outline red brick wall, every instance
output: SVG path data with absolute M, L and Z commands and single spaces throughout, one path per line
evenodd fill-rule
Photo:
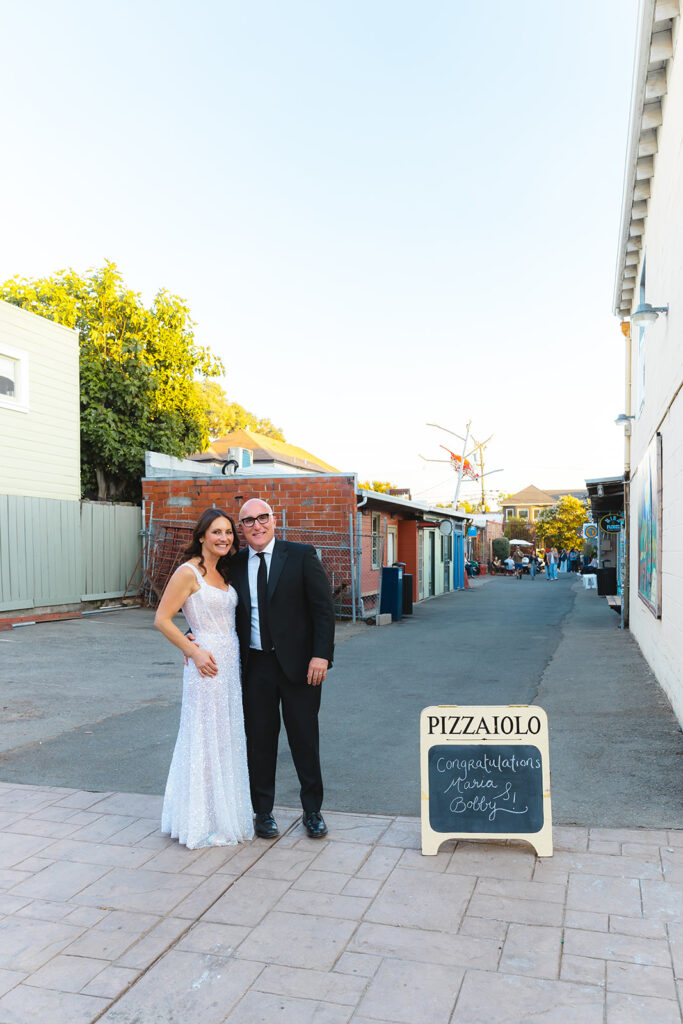
M 286 512 L 287 538 L 321 545 L 346 543 L 349 529 L 349 513 L 356 515 L 357 504 L 353 477 L 337 475 L 303 475 L 282 477 L 216 477 L 180 480 L 143 480 L 142 485 L 148 519 L 195 523 L 202 511 L 215 505 L 224 509 L 236 519 L 242 504 L 251 497 L 257 497 L 270 503 L 278 520 L 278 527 L 282 526 L 282 512 Z M 382 538 L 389 524 L 398 527 L 398 560 L 406 563 L 406 572 L 413 574 L 413 598 L 417 600 L 418 589 L 417 552 L 417 523 L 380 511 Z M 372 568 L 372 516 L 370 508 L 363 508 L 361 521 L 362 595 L 370 599 L 379 593 L 380 571 Z M 335 557 L 331 550 L 325 552 L 323 560 L 339 598 L 341 612 L 350 595 L 350 564 L 348 550 Z M 341 539 L 325 538 L 326 531 L 345 535 Z M 296 531 L 320 531 L 319 539 Z M 386 543 L 382 551 L 386 563 Z
M 381 569 L 372 567 L 372 523 L 373 511 L 364 509 L 362 513 L 361 528 L 361 572 L 362 594 L 363 598 L 379 594 Z M 386 535 L 388 526 L 396 526 L 400 529 L 401 520 L 381 511 L 376 513 L 380 518 L 380 549 L 383 565 L 387 564 L 387 551 Z M 397 545 L 400 552 L 400 538 Z M 397 560 L 402 560 L 398 554 Z
M 504 530 L 503 525 L 494 521 L 488 521 L 484 531 L 483 550 L 482 557 L 485 562 L 493 558 L 492 545 L 492 541 L 497 537 L 503 536 Z

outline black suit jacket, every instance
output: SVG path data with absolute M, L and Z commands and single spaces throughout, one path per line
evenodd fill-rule
M 313 546 L 275 539 L 268 579 L 269 621 L 276 656 L 285 675 L 293 682 L 306 682 L 308 667 L 311 657 L 325 658 L 331 664 L 333 659 L 335 619 L 333 600 L 329 580 Z M 251 601 L 248 576 L 248 548 L 243 548 L 231 563 L 231 583 L 236 589 L 239 599 L 236 615 L 236 625 L 240 646 L 243 676 L 246 670 L 249 653 L 251 626 Z

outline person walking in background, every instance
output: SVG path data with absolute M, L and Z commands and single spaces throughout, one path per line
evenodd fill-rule
M 537 561 L 537 557 L 536 552 L 532 552 L 532 553 L 529 559 L 529 574 L 531 578 L 535 581 L 536 576 L 538 567 Z
M 553 547 L 546 550 L 545 560 L 546 566 L 546 577 L 548 581 L 557 580 L 558 556 L 558 552 L 556 547 Z
M 559 559 L 558 572 L 563 573 L 568 571 L 568 557 L 566 549 L 562 549 Z
M 513 557 L 514 559 L 514 564 L 515 574 L 517 579 L 522 579 L 523 563 L 523 554 L 518 546 L 515 550 Z

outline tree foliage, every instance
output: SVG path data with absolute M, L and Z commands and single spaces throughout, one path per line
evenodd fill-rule
M 386 493 L 391 490 L 397 489 L 396 485 L 388 481 L 373 480 L 363 482 L 359 481 L 358 486 L 360 490 L 369 490 L 378 493 Z
M 533 524 L 526 519 L 519 517 L 511 517 L 506 522 L 504 528 L 504 534 L 506 538 L 511 539 L 526 540 L 533 544 L 536 540 L 536 531 Z
M 70 269 L 40 280 L 13 278 L 0 285 L 0 298 L 80 332 L 81 478 L 83 491 L 103 499 L 121 497 L 138 499 L 146 449 L 181 457 L 205 447 L 208 440 L 207 416 L 194 381 L 197 375 L 212 377 L 222 372 L 222 364 L 207 349 L 195 345 L 190 311 L 185 301 L 161 289 L 148 309 L 138 294 L 126 287 L 116 264 L 106 261 L 103 267 L 81 275 Z
M 509 539 L 504 536 L 493 538 L 492 543 L 492 552 L 494 557 L 496 557 L 502 561 L 510 555 L 510 546 Z
M 286 441 L 283 432 L 273 424 L 270 419 L 257 417 L 235 402 L 231 402 L 216 380 L 204 380 L 196 384 L 200 401 L 207 417 L 209 434 L 213 438 L 217 438 L 240 429 L 247 429 L 277 440 Z
M 555 546 L 559 549 L 577 548 L 581 543 L 582 525 L 591 518 L 590 511 L 587 503 L 567 494 L 559 499 L 557 503 L 551 507 L 540 512 L 536 521 L 537 534 L 546 547 Z

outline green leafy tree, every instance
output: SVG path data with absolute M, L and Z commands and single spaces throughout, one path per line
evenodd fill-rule
M 587 503 L 567 494 L 551 507 L 540 512 L 536 521 L 536 530 L 538 535 L 545 547 L 555 546 L 559 549 L 577 548 L 582 543 L 581 536 L 583 523 L 590 520 L 591 514 Z
M 208 377 L 222 373 L 222 364 L 207 349 L 195 345 L 190 309 L 183 300 L 160 289 L 149 309 L 145 307 L 139 294 L 126 287 L 116 264 L 106 261 L 103 267 L 81 275 L 70 269 L 40 280 L 13 278 L 0 285 L 0 298 L 79 332 L 80 344 L 81 432 L 81 477 L 83 493 L 101 498 L 138 499 L 146 449 L 181 457 L 203 448 L 208 442 L 208 420 L 194 381 L 197 375 Z
M 207 416 L 209 433 L 213 439 L 240 429 L 247 429 L 277 440 L 286 441 L 283 432 L 273 424 L 270 419 L 257 417 L 235 402 L 231 402 L 216 380 L 204 380 L 196 384 L 200 396 L 200 400 Z
M 504 536 L 500 537 L 497 537 L 492 540 L 492 549 L 493 557 L 498 557 L 502 562 L 510 553 L 510 546 L 509 539 Z

